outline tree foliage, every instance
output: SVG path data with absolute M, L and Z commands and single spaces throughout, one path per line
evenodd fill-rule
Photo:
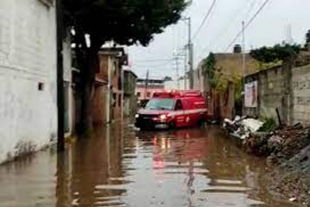
M 306 43 L 310 43 L 310 31 L 309 29 L 306 35 Z
M 265 46 L 258 49 L 252 50 L 250 53 L 251 57 L 255 59 L 260 62 L 267 63 L 281 61 L 285 60 L 289 58 L 296 57 L 299 53 L 301 49 L 300 45 L 292 45 L 286 44 L 282 45 L 278 44 L 272 47 L 265 47 Z
M 148 45 L 155 35 L 163 32 L 165 27 L 177 22 L 181 18 L 181 13 L 187 6 L 186 0 L 63 0 L 64 16 L 64 21 L 66 26 L 75 30 L 72 40 L 76 45 L 75 50 L 78 67 L 81 71 L 80 75 L 81 79 L 78 87 L 81 97 L 81 121 L 79 129 L 83 134 L 88 134 L 92 127 L 91 107 L 91 103 L 94 86 L 96 67 L 99 67 L 98 58 L 98 53 L 103 44 L 109 41 L 113 41 L 114 45 L 127 45 L 140 44 L 144 46 Z M 90 45 L 87 44 L 86 35 L 88 35 L 90 41 Z
M 204 60 L 204 64 L 203 66 L 205 73 L 208 78 L 209 83 L 212 88 L 215 88 L 218 82 L 218 80 L 215 73 L 216 69 L 215 67 L 216 65 L 216 61 L 215 57 L 213 53 L 210 53 L 208 57 Z
M 181 13 L 185 8 L 187 4 L 184 0 L 63 0 L 64 3 L 66 24 L 74 27 L 77 33 L 85 34 L 89 34 L 93 45 L 91 46 L 100 46 L 107 41 L 113 41 L 117 44 L 124 45 L 130 45 L 138 43 L 145 46 L 152 40 L 155 34 L 162 33 L 165 27 L 178 21 L 181 17 Z

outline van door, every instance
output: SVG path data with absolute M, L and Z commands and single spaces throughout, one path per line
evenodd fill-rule
M 177 100 L 175 106 L 176 117 L 175 115 L 176 125 L 177 127 L 181 127 L 186 125 L 184 111 L 183 105 L 181 101 L 182 100 Z

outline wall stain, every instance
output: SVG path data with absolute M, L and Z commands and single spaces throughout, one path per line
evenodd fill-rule
M 15 158 L 27 155 L 31 153 L 35 152 L 36 148 L 36 144 L 34 142 L 30 141 L 19 141 L 16 145 L 14 149 L 14 156 Z

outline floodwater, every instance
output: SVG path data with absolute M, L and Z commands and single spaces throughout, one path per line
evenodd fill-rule
M 150 207 L 154 206 L 181 207 L 202 207 L 207 206 L 216 207 L 271 206 L 294 206 L 287 202 L 276 202 L 266 190 L 267 184 L 262 179 L 265 173 L 265 166 L 260 159 L 246 155 L 232 140 L 228 138 L 216 127 L 188 129 L 166 132 L 138 132 L 118 126 L 112 126 L 105 129 L 97 129 L 94 138 L 68 144 L 66 152 L 62 154 L 57 154 L 55 149 L 49 149 L 11 163 L 0 166 L 0 207 L 15 207 L 41 206 L 48 207 L 83 206 L 88 207 L 107 206 Z

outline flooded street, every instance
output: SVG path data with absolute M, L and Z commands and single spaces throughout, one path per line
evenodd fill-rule
M 221 207 L 232 206 L 240 207 L 247 206 L 293 206 L 292 204 L 275 202 L 266 190 L 267 184 L 263 182 L 262 177 L 265 173 L 265 165 L 260 159 L 247 155 L 243 152 L 216 127 L 191 129 L 166 132 L 137 132 L 116 126 L 107 129 L 97 130 L 94 138 L 73 143 L 68 146 L 65 154 L 57 155 L 55 149 L 48 149 L 34 155 L 0 167 L 0 207 L 19 206 L 54 206 L 58 207 L 73 206 L 125 206 L 138 207 L 159 206 L 178 207 L 184 206 L 188 207 L 211 206 Z

